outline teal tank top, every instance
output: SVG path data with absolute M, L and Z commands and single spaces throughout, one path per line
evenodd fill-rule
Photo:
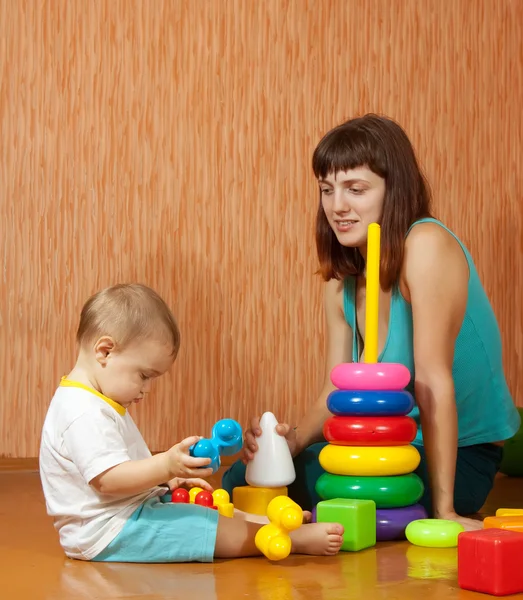
M 503 369 L 501 336 L 495 315 L 481 282 L 470 253 L 456 235 L 438 220 L 429 217 L 415 222 L 409 230 L 418 223 L 433 222 L 447 230 L 459 243 L 466 257 L 469 268 L 468 297 L 465 316 L 455 344 L 453 371 L 458 420 L 458 446 L 466 446 L 508 439 L 518 431 L 521 420 L 507 385 Z M 388 333 L 383 351 L 378 358 L 378 362 L 401 363 L 410 370 L 411 380 L 407 388 L 414 396 L 414 380 L 415 374 L 413 344 L 413 325 L 411 305 L 403 297 L 396 283 L 392 289 Z M 353 332 L 357 332 L 355 292 L 355 277 L 347 277 L 344 283 L 344 312 L 346 320 Z M 421 445 L 423 441 L 417 404 L 410 414 L 418 423 L 418 433 L 413 443 Z M 356 363 L 359 359 L 358 336 L 353 334 L 352 360 Z

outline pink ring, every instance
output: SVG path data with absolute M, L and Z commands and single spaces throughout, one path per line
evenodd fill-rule
M 408 368 L 402 364 L 396 363 L 341 363 L 333 368 L 330 375 L 332 383 L 340 390 L 402 390 L 407 386 L 411 378 L 410 372 Z

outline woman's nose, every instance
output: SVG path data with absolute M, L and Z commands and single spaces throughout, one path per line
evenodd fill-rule
M 339 213 L 349 212 L 351 208 L 346 194 L 344 189 L 335 189 L 333 195 L 333 203 L 332 207 L 334 212 Z

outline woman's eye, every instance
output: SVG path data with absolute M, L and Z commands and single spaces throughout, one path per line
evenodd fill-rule
M 145 374 L 141 373 L 140 375 L 142 380 L 144 380 L 144 381 L 148 379 L 148 378 Z
M 322 190 L 321 188 L 321 193 L 325 195 L 329 193 L 330 193 L 331 190 L 327 188 L 323 188 Z
M 365 190 L 362 188 L 350 188 L 350 191 L 354 194 L 360 194 L 364 193 Z

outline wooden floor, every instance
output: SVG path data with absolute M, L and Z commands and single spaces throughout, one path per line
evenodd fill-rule
M 457 585 L 457 562 L 455 549 L 432 550 L 415 547 L 406 542 L 383 543 L 360 553 L 342 553 L 335 557 L 324 558 L 295 556 L 274 565 L 264 558 L 221 561 L 211 564 L 143 565 L 85 563 L 64 558 L 51 522 L 46 513 L 38 473 L 0 473 L 0 598 L 7 600 L 112 599 L 153 600 L 165 599 L 202 600 L 234 600 L 244 598 L 250 600 L 333 600 L 372 599 L 425 600 L 488 598 L 484 595 L 461 591 Z M 493 514 L 497 507 L 523 507 L 523 480 L 500 477 L 485 507 L 484 514 Z M 522 594 L 510 598 L 523 598 Z

